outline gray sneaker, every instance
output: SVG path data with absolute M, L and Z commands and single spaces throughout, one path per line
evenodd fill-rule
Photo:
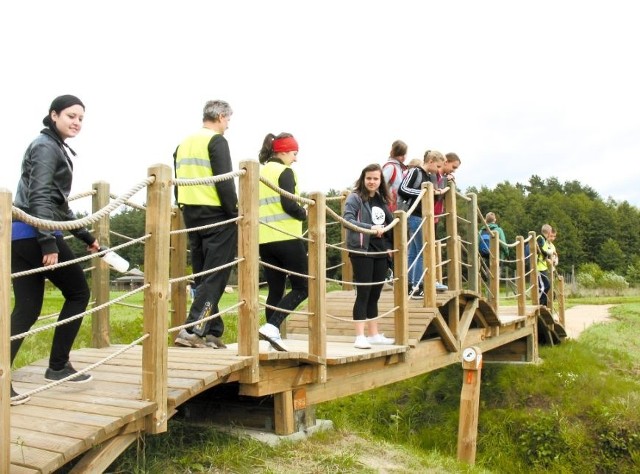
M 211 334 L 207 334 L 205 338 L 205 344 L 209 347 L 211 347 L 215 349 L 224 349 L 228 347 L 224 344 L 224 343 L 220 337 L 215 336 Z
M 72 376 L 67 382 L 74 383 L 84 383 L 88 382 L 93 379 L 91 374 L 85 373 L 79 374 L 72 366 L 70 362 L 67 362 L 64 367 L 60 370 L 54 370 L 50 368 L 47 368 L 44 375 L 45 380 L 50 381 L 58 381 L 66 378 Z
M 174 342 L 177 346 L 198 348 L 202 348 L 209 347 L 204 339 L 197 335 L 189 332 L 185 329 L 181 329 L 179 333 Z

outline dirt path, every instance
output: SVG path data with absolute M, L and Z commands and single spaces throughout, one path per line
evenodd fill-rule
M 580 333 L 589 326 L 595 323 L 601 323 L 610 322 L 609 309 L 615 305 L 577 305 L 565 311 L 565 329 L 569 338 L 575 339 L 579 337 Z

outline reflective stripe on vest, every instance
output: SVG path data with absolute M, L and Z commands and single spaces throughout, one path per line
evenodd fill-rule
M 281 203 L 281 195 L 260 181 L 259 188 L 259 220 L 270 225 L 259 225 L 259 243 L 266 243 L 278 241 L 290 240 L 302 236 L 302 222 L 293 218 L 288 214 L 284 210 Z M 278 162 L 269 162 L 262 166 L 260 172 L 261 176 L 277 186 L 280 176 L 287 166 Z M 297 179 L 294 194 L 298 194 Z M 282 229 L 283 233 L 276 229 Z
M 210 141 L 218 133 L 205 127 L 198 132 L 186 138 L 180 145 L 177 150 L 175 164 L 176 168 L 175 172 L 178 179 L 188 179 L 207 178 L 214 175 L 214 170 L 211 169 L 211 165 L 208 148 Z M 178 191 L 177 200 L 179 204 L 197 205 L 220 206 L 221 202 L 215 184 L 204 185 L 179 186 Z

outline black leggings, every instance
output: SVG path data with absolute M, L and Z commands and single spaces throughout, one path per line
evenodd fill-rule
M 371 285 L 358 285 L 356 288 L 356 298 L 353 309 L 353 320 L 361 320 L 372 319 L 378 317 L 378 301 L 381 293 L 388 268 L 388 262 L 386 256 L 379 258 L 374 258 L 362 255 L 350 254 L 350 259 L 352 264 L 354 281 L 358 283 L 365 283 L 380 282 L 379 284 Z
M 267 322 L 279 328 L 282 323 L 291 311 L 298 307 L 300 303 L 308 297 L 308 282 L 307 278 L 287 273 L 264 266 L 263 270 L 268 286 L 267 304 L 284 310 L 276 310 L 266 307 L 265 312 Z M 307 266 L 308 258 L 303 242 L 297 239 L 259 244 L 260 257 L 263 262 L 303 275 L 308 273 Z M 286 280 L 288 275 L 291 285 L 291 291 L 285 295 Z
M 28 331 L 38 319 L 43 306 L 45 279 L 49 279 L 61 292 L 65 300 L 58 318 L 61 321 L 85 311 L 90 297 L 90 291 L 81 266 L 77 263 L 56 269 L 15 278 L 13 282 L 14 306 L 11 316 L 11 336 Z M 82 322 L 82 317 L 72 322 L 55 327 L 49 362 L 49 367 L 54 370 L 61 370 L 68 361 L 71 349 Z M 12 241 L 11 262 L 12 273 L 20 272 L 42 267 L 43 254 L 36 238 Z M 75 255 L 61 236 L 56 236 L 56 243 L 59 250 L 58 259 L 59 263 L 75 259 Z M 11 362 L 13 362 L 24 339 L 18 339 L 11 342 Z

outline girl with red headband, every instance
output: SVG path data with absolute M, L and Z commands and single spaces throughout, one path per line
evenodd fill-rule
M 306 209 L 296 201 L 260 182 L 259 189 L 259 252 L 261 260 L 269 265 L 263 267 L 264 275 L 268 285 L 268 293 L 265 312 L 267 323 L 259 328 L 260 338 L 268 341 L 276 350 L 287 351 L 280 336 L 280 326 L 291 311 L 308 297 L 308 283 L 306 277 L 302 276 L 307 274 L 307 253 L 302 239 L 302 223 L 307 217 Z M 259 160 L 262 165 L 260 173 L 261 177 L 290 194 L 299 195 L 296 175 L 291 166 L 297 159 L 298 143 L 290 133 L 282 133 L 276 136 L 270 132 L 265 138 L 259 154 Z M 287 275 L 292 289 L 285 295 Z

